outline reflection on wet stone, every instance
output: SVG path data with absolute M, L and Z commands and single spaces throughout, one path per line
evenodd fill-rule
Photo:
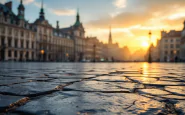
M 0 65 L 0 114 L 11 114 L 15 115 L 24 114 L 28 114 L 32 115 L 36 114 L 41 115 L 43 114 L 48 115 L 75 114 L 79 115 L 88 114 L 95 114 L 99 115 L 106 114 L 124 114 L 128 115 L 145 114 L 155 115 L 157 114 L 161 115 L 170 114 L 185 114 L 185 81 L 184 64 L 159 64 L 155 63 L 151 64 L 143 63 L 111 63 L 103 64 L 77 63 L 75 64 L 69 63 L 2 63 Z

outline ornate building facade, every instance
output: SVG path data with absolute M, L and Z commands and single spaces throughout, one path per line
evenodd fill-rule
M 78 61 L 83 59 L 84 58 L 85 36 L 85 31 L 83 27 L 83 25 L 80 21 L 79 11 L 76 17 L 76 21 L 74 25 L 68 28 L 59 28 L 59 23 L 57 20 L 57 27 L 55 28 L 46 20 L 43 6 L 43 2 L 42 4 L 39 18 L 33 23 L 29 23 L 25 18 L 25 8 L 23 3 L 22 0 L 21 0 L 20 4 L 18 7 L 18 14 L 16 15 L 12 10 L 12 2 L 9 2 L 4 4 L 0 4 L 0 60 L 9 61 L 7 60 L 20 61 Z
M 25 18 L 25 8 L 22 0 L 20 0 L 20 3 L 18 7 L 18 12 L 16 15 L 12 10 L 12 1 L 4 4 L 0 4 L 0 61 L 59 61 L 75 61 L 75 62 L 87 60 L 92 61 L 105 61 L 114 59 L 119 61 L 122 57 L 121 49 L 117 43 L 115 44 L 112 43 L 112 35 L 110 30 L 109 40 L 109 44 L 104 44 L 96 38 L 90 37 L 85 37 L 85 30 L 83 25 L 80 19 L 79 11 L 77 12 L 76 19 L 75 23 L 71 26 L 66 28 L 60 28 L 58 20 L 55 27 L 53 27 L 46 18 L 43 6 L 43 2 L 40 10 L 39 16 L 33 23 L 29 23 Z

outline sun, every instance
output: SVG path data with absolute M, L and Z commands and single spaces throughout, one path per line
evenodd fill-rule
M 149 45 L 149 43 L 145 41 L 142 42 L 142 47 L 148 47 Z

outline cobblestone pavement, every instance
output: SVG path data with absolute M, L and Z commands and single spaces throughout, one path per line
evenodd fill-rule
M 21 114 L 32 115 L 79 115 L 96 114 L 100 115 L 119 114 L 132 115 L 136 114 L 147 115 L 154 115 L 152 114 L 164 115 L 168 114 L 175 115 L 185 115 L 185 64 L 167 64 L 163 63 L 159 64 L 155 63 L 151 64 L 143 63 L 101 63 L 97 64 L 79 63 L 74 64 L 70 63 L 0 63 L 0 115 L 17 115 Z

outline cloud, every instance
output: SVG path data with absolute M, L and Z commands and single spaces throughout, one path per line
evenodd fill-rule
M 34 2 L 36 0 L 23 0 L 23 4 L 27 5 Z M 17 2 L 20 2 L 20 0 L 17 0 Z
M 73 9 L 52 9 L 53 13 L 59 16 L 69 16 L 77 14 L 75 13 L 77 12 Z
M 1 0 L 0 3 L 2 3 L 2 4 L 6 3 L 6 0 Z
M 36 7 L 41 8 L 41 2 L 36 2 L 35 0 L 34 4 Z M 45 9 L 47 7 L 45 3 L 44 6 Z
M 23 3 L 26 4 L 26 5 L 31 3 L 35 1 L 33 0 L 23 0 Z
M 44 3 L 44 8 L 47 9 L 49 9 L 47 10 L 58 16 L 69 16 L 77 14 L 75 13 L 77 12 L 73 9 L 66 9 L 68 8 L 64 9 L 57 9 L 51 8 L 45 4 Z M 41 6 L 41 2 L 34 2 L 34 5 L 40 8 Z
M 185 19 L 185 13 L 184 15 L 185 9 L 184 10 L 185 4 L 185 0 L 127 0 L 127 7 L 120 12 L 116 12 L 113 14 L 107 14 L 107 16 L 100 18 L 96 20 L 92 20 L 86 23 L 86 27 L 91 28 L 92 30 L 97 30 L 95 31 L 93 33 L 93 35 L 97 35 L 99 39 L 100 39 L 106 42 L 108 39 L 108 29 L 109 25 L 113 25 L 112 26 L 113 41 L 118 42 L 119 42 L 121 46 L 128 45 L 136 48 L 137 47 L 141 47 L 141 43 L 139 42 L 132 42 L 135 41 L 141 40 L 139 41 L 147 40 L 149 30 L 152 30 L 152 34 L 153 38 L 152 40 L 155 44 L 156 39 L 160 39 L 160 31 L 164 29 L 168 31 L 172 29 L 173 30 L 181 30 L 183 27 L 183 22 Z M 100 32 L 101 29 L 107 30 L 106 34 L 101 31 Z M 118 7 L 118 2 L 117 0 L 114 5 Z M 98 30 L 95 29 L 98 28 L 100 29 Z
M 128 0 L 114 0 L 113 4 L 118 8 L 125 8 L 127 4 L 126 5 L 127 1 Z

